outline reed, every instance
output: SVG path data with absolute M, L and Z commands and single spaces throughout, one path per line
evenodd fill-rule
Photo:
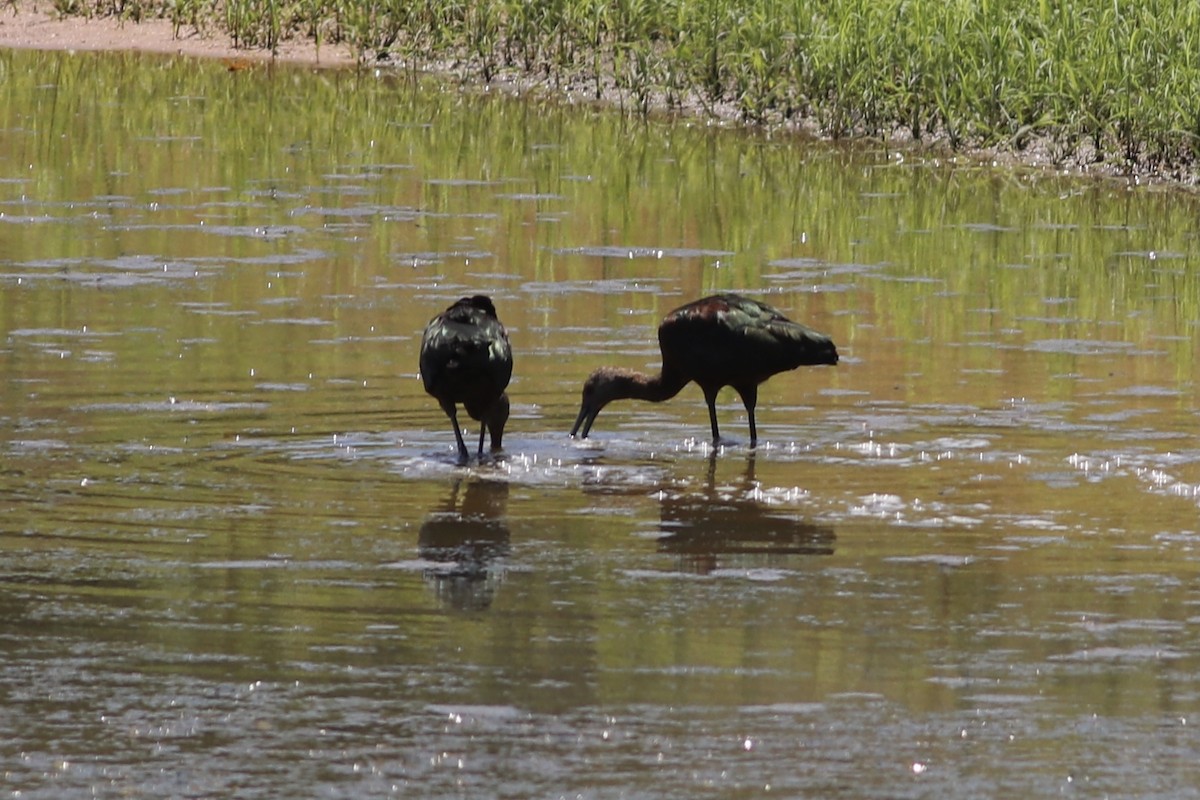
M 1140 169 L 1191 171 L 1200 138 L 1200 4 L 1163 0 L 827 0 L 425 0 L 419 4 L 404 0 L 53 0 L 63 14 L 167 15 L 179 26 L 222 27 L 239 46 L 274 48 L 286 37 L 302 36 L 351 44 L 363 60 L 397 59 L 416 66 L 434 60 L 452 60 L 488 80 L 507 69 L 559 84 L 586 85 L 598 97 L 615 90 L 640 112 L 688 102 L 702 108 L 731 107 L 746 121 L 766 125 L 803 119 L 828 137 L 863 136 L 943 141 L 954 147 L 1002 147 L 1019 151 L 1037 144 L 1057 158 L 1109 160 Z

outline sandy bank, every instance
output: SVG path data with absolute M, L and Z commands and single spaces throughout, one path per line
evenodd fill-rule
M 284 42 L 274 56 L 266 50 L 235 48 L 228 37 L 218 32 L 199 34 L 184 27 L 176 39 L 170 20 L 149 19 L 134 23 L 111 17 L 93 18 L 75 17 L 59 18 L 50 2 L 33 3 L 27 0 L 0 3 L 0 47 L 76 51 L 121 50 L 224 59 L 234 62 L 244 60 L 267 61 L 272 60 L 328 66 L 354 65 L 355 61 L 349 47 L 323 44 L 319 49 L 312 41 L 292 40 Z

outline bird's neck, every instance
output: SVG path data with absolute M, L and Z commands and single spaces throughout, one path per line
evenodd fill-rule
M 617 374 L 621 396 L 628 398 L 654 402 L 661 402 L 676 396 L 688 381 L 681 376 L 666 371 L 653 375 L 631 371 L 622 371 Z

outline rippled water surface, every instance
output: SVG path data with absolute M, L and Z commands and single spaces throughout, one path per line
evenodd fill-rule
M 232 74 L 218 63 L 0 52 L 0 739 L 4 791 L 15 797 L 516 797 L 1200 797 L 1200 447 L 1196 444 L 1197 200 L 1189 195 L 925 162 L 877 151 L 857 152 L 473 92 L 396 76 L 259 68 Z M 568 439 L 584 377 L 599 364 L 654 368 L 657 320 L 683 301 L 726 288 L 754 294 L 835 337 L 843 363 L 778 376 L 760 390 L 758 448 L 748 449 L 745 413 L 732 392 L 720 399 L 724 446 L 713 450 L 698 388 L 660 406 L 628 402 L 605 409 L 586 443 Z M 462 293 L 492 295 L 514 343 L 513 411 L 504 452 L 458 467 L 448 422 L 417 380 L 417 349 L 423 324 Z

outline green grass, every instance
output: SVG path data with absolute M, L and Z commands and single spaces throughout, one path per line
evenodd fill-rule
M 296 36 L 350 44 L 365 62 L 389 57 L 410 63 L 451 58 L 487 80 L 509 69 L 558 83 L 586 87 L 599 96 L 613 86 L 638 110 L 689 103 L 731 109 L 749 123 L 810 122 L 823 136 L 934 139 L 954 147 L 1042 148 L 1053 161 L 1102 160 L 1140 170 L 1191 173 L 1200 139 L 1200 3 L 1171 0 L 613 0 L 97 0 L 55 0 L 62 12 L 171 17 L 177 26 L 222 28 L 241 46 L 275 48 L 282 39 Z

